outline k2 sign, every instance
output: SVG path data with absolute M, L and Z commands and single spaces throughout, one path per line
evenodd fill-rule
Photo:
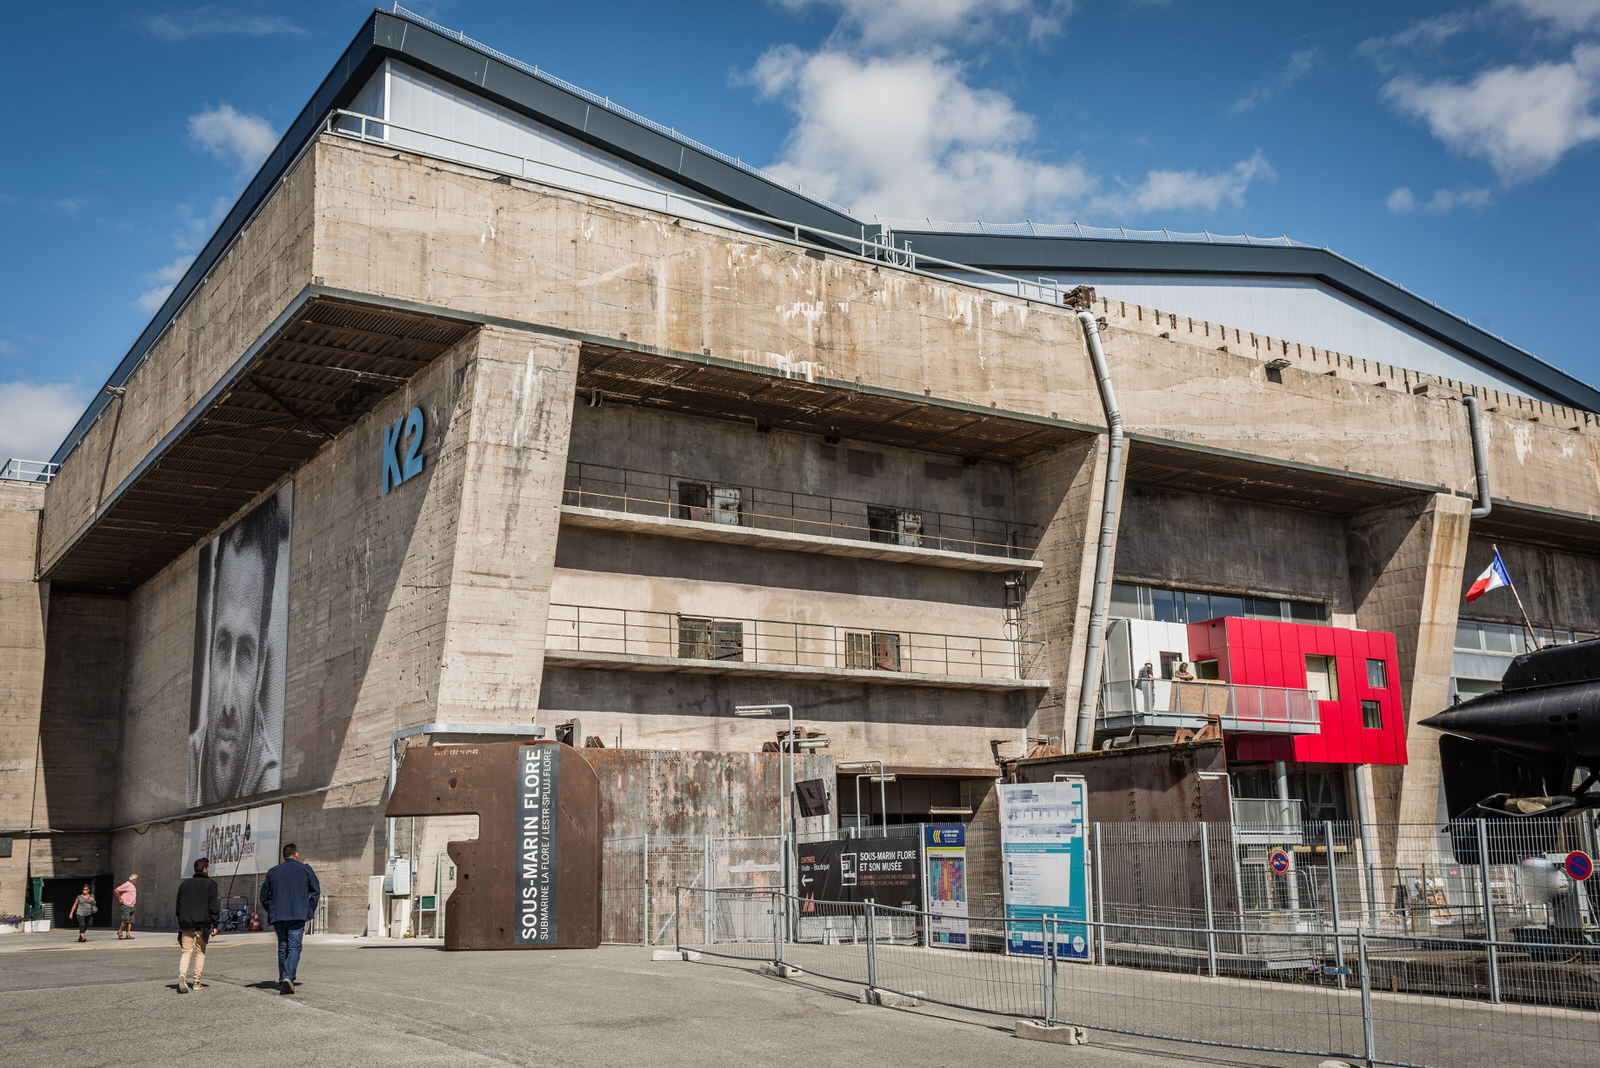
M 424 416 L 420 407 L 414 407 L 407 415 L 397 418 L 394 423 L 384 429 L 382 450 L 381 493 L 386 494 L 391 489 L 422 471 L 424 461 L 421 453 L 425 430 Z

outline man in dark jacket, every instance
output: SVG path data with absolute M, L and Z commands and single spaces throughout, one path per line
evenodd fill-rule
M 299 860 L 297 847 L 291 843 L 282 848 L 283 861 L 268 872 L 260 891 L 260 903 L 266 910 L 277 935 L 279 968 L 279 986 L 281 994 L 293 994 L 305 923 L 312 918 L 320 895 L 320 885 L 312 868 Z
M 200 990 L 207 941 L 215 932 L 221 916 L 220 901 L 217 885 L 208 875 L 209 861 L 203 857 L 194 861 L 192 877 L 182 881 L 178 889 L 175 908 L 179 929 L 179 941 L 181 948 L 178 988 L 180 992 L 189 992 L 191 987 L 188 974 L 191 957 L 194 961 L 192 989 Z

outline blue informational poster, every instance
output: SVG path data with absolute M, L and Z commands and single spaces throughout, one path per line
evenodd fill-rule
M 999 785 L 1004 902 L 1007 920 L 1034 921 L 1007 927 L 1007 953 L 1035 957 L 1044 955 L 1045 936 L 1038 921 L 1056 918 L 1056 955 L 1062 959 L 1088 960 L 1090 931 L 1085 922 L 1089 917 L 1086 792 L 1084 779 L 1077 777 L 1047 783 Z
M 961 825 L 929 825 L 924 828 L 924 847 L 926 856 L 928 909 L 930 913 L 929 942 L 931 946 L 966 950 L 970 948 L 966 883 L 966 866 L 965 827 Z

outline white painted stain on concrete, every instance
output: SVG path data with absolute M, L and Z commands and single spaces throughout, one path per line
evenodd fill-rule
M 486 218 L 483 230 L 480 235 L 480 246 L 486 245 L 487 240 L 494 238 L 496 235 L 493 212 Z
M 1519 464 L 1525 464 L 1527 455 L 1532 451 L 1532 434 L 1531 427 L 1525 424 L 1514 429 L 1514 444 Z

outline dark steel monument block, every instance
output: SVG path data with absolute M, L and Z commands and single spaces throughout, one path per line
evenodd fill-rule
M 476 815 L 480 818 L 478 838 L 448 843 L 448 854 L 457 867 L 457 889 L 448 897 L 444 937 L 446 950 L 592 948 L 599 945 L 602 850 L 598 777 L 579 751 L 554 741 L 418 746 L 408 750 L 397 774 L 385 816 Z

